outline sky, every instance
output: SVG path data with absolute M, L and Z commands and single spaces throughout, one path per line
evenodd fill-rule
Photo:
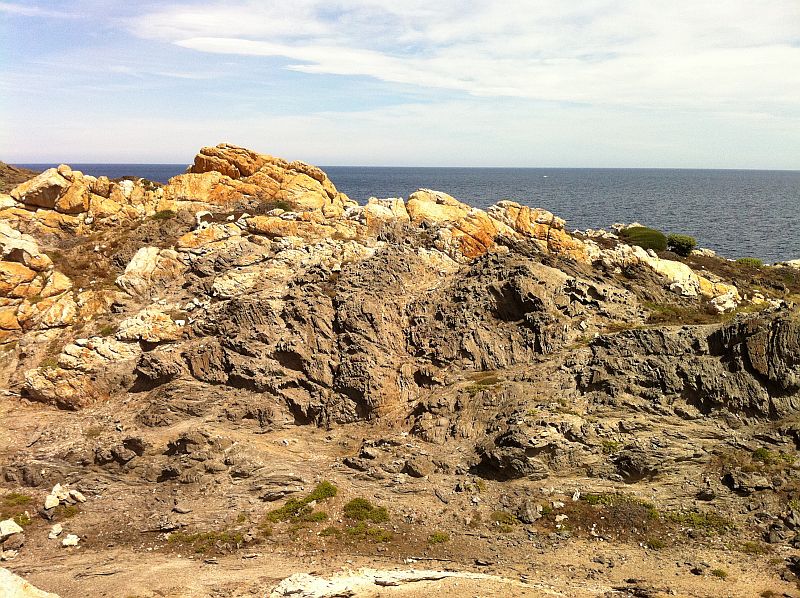
M 295 0 L 286 3 L 267 0 L 18 0 L 0 2 L 0 160 L 13 163 L 74 162 L 188 163 L 201 146 L 230 142 L 266 153 L 323 165 L 739 168 L 800 169 L 800 0 L 503 0 Z

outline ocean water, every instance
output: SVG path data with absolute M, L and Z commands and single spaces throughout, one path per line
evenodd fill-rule
M 501 199 L 509 199 L 534 207 L 546 208 L 566 220 L 568 229 L 606 228 L 613 223 L 638 221 L 665 231 L 693 235 L 701 246 L 708 247 L 727 257 L 758 257 L 768 262 L 800 258 L 800 171 L 648 169 L 474 168 L 339 167 L 323 167 L 338 189 L 361 203 L 370 197 L 406 197 L 419 187 L 444 191 L 471 205 L 484 208 Z M 163 182 L 185 171 L 186 164 L 73 164 L 74 168 L 91 175 L 112 177 L 133 176 Z M 20 165 L 41 170 L 51 165 Z

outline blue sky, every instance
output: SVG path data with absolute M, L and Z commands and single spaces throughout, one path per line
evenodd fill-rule
M 466 0 L 297 0 L 290 2 L 243 0 L 125 0 L 0 0 L 0 159 L 10 162 L 189 162 L 199 147 L 227 141 L 284 157 L 321 164 L 387 165 L 763 168 L 800 169 L 800 3 L 796 0 L 675 0 L 671 1 L 539 0 L 493 2 Z

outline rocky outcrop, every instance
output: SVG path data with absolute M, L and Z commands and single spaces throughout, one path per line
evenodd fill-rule
M 58 598 L 58 595 L 40 590 L 20 577 L 5 568 L 0 568 L 0 588 L 5 598 Z
M 69 278 L 54 268 L 52 260 L 40 250 L 34 237 L 20 233 L 0 219 L 0 344 L 15 340 L 24 331 L 64 327 L 74 323 L 79 311 L 71 292 L 72 284 Z

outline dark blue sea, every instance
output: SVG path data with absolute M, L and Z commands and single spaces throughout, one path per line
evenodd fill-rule
M 602 228 L 616 222 L 638 221 L 668 232 L 680 232 L 696 237 L 700 245 L 711 248 L 727 257 L 757 256 L 767 262 L 800 258 L 800 171 L 645 169 L 468 168 L 323 167 L 339 190 L 362 203 L 369 197 L 406 197 L 418 188 L 430 188 L 446 192 L 471 205 L 486 207 L 501 199 L 510 199 L 535 207 L 543 207 L 566 219 L 569 229 Z M 162 182 L 185 171 L 185 164 L 73 164 L 74 168 L 93 175 L 111 177 L 134 176 Z M 23 165 L 38 170 L 52 165 Z

